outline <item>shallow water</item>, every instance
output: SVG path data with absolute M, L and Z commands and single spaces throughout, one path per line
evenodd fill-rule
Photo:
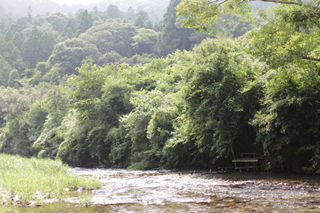
M 12 209 L 5 212 L 13 212 L 16 210 L 27 213 L 32 212 L 127 212 L 320 212 L 320 180 L 319 176 L 315 177 L 290 175 L 281 175 L 262 173 L 218 173 L 210 174 L 202 173 L 190 174 L 193 172 L 149 171 L 137 171 L 102 169 L 90 169 L 74 168 L 72 171 L 81 176 L 97 176 L 103 184 L 102 188 L 94 190 L 90 198 L 93 206 L 89 208 L 79 207 L 79 198 L 71 198 L 65 201 L 68 203 L 46 204 L 36 208 L 29 207 L 25 208 Z

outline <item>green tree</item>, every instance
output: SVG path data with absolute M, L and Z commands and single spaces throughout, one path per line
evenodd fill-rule
M 146 23 L 145 28 L 149 29 L 153 29 L 153 26 L 150 20 Z
M 9 29 L 5 34 L 5 41 L 8 42 L 12 40 L 13 40 L 13 34 L 11 30 Z
M 67 22 L 63 32 L 62 35 L 68 37 L 69 39 L 72 38 L 77 30 L 77 28 L 75 20 L 73 18 L 69 18 Z
M 12 70 L 10 73 L 8 82 L 8 86 L 13 87 L 19 86 L 17 82 L 20 78 L 20 76 L 17 70 Z
M 58 155 L 59 146 L 63 139 L 59 134 L 61 126 L 61 124 L 69 109 L 69 88 L 62 86 L 52 86 L 54 87 L 49 87 L 49 89 L 43 97 L 41 101 L 41 106 L 43 114 L 46 119 L 41 122 L 37 123 L 42 125 L 41 131 L 33 131 L 33 135 L 36 139 L 32 145 L 32 150 L 36 153 L 38 157 L 47 157 L 54 158 Z M 41 119 L 40 115 L 37 120 Z
M 134 23 L 134 25 L 138 28 L 144 28 L 145 26 L 145 22 L 142 17 L 141 15 L 138 15 Z
M 84 32 L 88 29 L 93 26 L 93 21 L 90 15 L 87 10 L 85 10 L 81 13 L 80 18 L 80 20 L 78 28 L 79 30 L 79 34 Z
M 133 54 L 133 48 L 131 45 L 133 42 L 132 38 L 136 33 L 135 27 L 129 21 L 122 19 L 107 19 L 104 23 L 91 27 L 87 32 L 80 35 L 79 38 L 88 42 L 96 45 L 101 53 L 104 54 L 112 51 L 116 52 L 122 56 L 131 57 Z
M 132 22 L 136 19 L 136 16 L 133 8 L 131 7 L 129 7 L 127 12 L 126 15 L 126 19 L 127 19 Z
M 133 92 L 130 100 L 133 110 L 129 113 L 121 117 L 120 122 L 125 139 L 129 139 L 130 143 L 130 167 L 137 169 L 148 169 L 161 166 L 165 161 L 163 158 L 163 149 L 168 139 L 171 135 L 173 121 L 175 117 L 175 105 L 176 101 L 175 97 L 169 94 L 171 87 L 167 85 L 161 85 L 163 90 L 156 88 L 156 81 L 160 81 L 165 75 L 170 73 L 170 69 L 168 68 L 170 60 L 166 59 L 153 59 L 150 64 L 145 64 L 142 70 L 133 69 L 132 74 L 137 73 L 135 88 L 137 92 Z M 126 140 L 123 141 L 126 145 Z
M 113 51 L 109 52 L 108 52 L 103 55 L 99 58 L 99 60 L 98 64 L 101 66 L 102 66 L 109 63 L 114 63 L 119 62 L 122 58 L 119 54 Z
M 257 130 L 257 141 L 261 143 L 264 149 L 265 154 L 269 159 L 273 170 L 281 171 L 285 170 L 293 172 L 320 172 L 320 160 L 319 149 L 320 145 L 319 138 L 319 102 L 320 98 L 318 89 L 320 84 L 319 77 L 319 68 L 306 68 L 289 65 L 284 68 L 273 70 L 260 77 L 260 81 L 264 86 L 264 95 L 261 101 L 264 107 L 257 112 L 252 122 Z
M 59 13 L 53 13 L 46 17 L 46 21 L 52 24 L 53 28 L 53 30 L 57 31 L 61 33 L 63 33 L 66 26 L 69 22 L 68 23 L 68 18 L 64 15 L 63 14 L 58 12 Z
M 23 33 L 18 33 L 18 32 L 14 34 L 14 38 L 13 39 L 14 44 L 18 49 L 19 47 L 20 52 L 22 50 L 22 46 L 24 42 L 24 38 L 25 40 Z
M 20 51 L 17 47 L 15 47 L 12 52 L 11 58 L 12 62 L 11 63 L 13 68 L 17 69 L 18 70 L 23 70 L 25 69 L 25 65 L 22 59 Z
M 110 4 L 107 9 L 106 12 L 106 17 L 109 18 L 121 18 L 123 17 L 122 13 L 117 6 Z
M 36 109 L 40 111 L 34 110 L 29 114 L 30 107 L 41 97 L 41 93 L 45 92 L 45 89 L 39 90 L 26 85 L 22 88 L 13 88 L 1 89 L 1 97 L 5 104 L 0 106 L 2 112 L 5 112 L 5 126 L 1 129 L 2 137 L 1 136 L 0 150 L 7 153 L 14 154 L 18 154 L 24 156 L 32 156 L 33 152 L 31 147 L 34 139 L 36 139 L 29 134 L 32 132 L 36 133 L 40 128 L 41 130 L 42 121 L 46 119 L 46 115 L 40 116 L 42 113 L 41 107 Z M 32 124 L 33 119 L 38 121 Z M 38 117 L 40 119 L 35 119 Z
M 317 86 L 319 83 L 319 63 L 320 59 L 319 50 L 319 29 L 315 20 L 317 19 L 318 1 L 311 1 L 301 4 L 275 8 L 271 17 L 265 16 L 267 22 L 260 29 L 254 30 L 247 35 L 250 39 L 250 44 L 247 51 L 264 62 L 270 67 L 270 71 L 260 76 L 259 84 L 265 85 L 263 91 L 264 95 L 261 100 L 263 104 L 263 109 L 256 114 L 255 118 L 252 122 L 257 129 L 258 137 L 258 141 L 263 145 L 265 153 L 270 158 L 270 164 L 274 170 L 287 170 L 297 172 L 319 172 L 320 165 L 319 156 L 319 142 L 318 138 L 319 132 L 317 128 L 318 123 L 319 105 L 318 103 L 319 97 Z M 291 155 L 293 151 L 296 155 Z M 271 34 L 275 36 L 267 36 Z
M 29 6 L 27 11 L 28 19 L 29 22 L 32 22 L 33 16 L 32 18 L 33 14 L 33 10 L 31 6 Z
M 0 86 L 6 86 L 9 79 L 9 75 L 12 70 L 12 68 L 8 62 L 0 55 Z
M 44 81 L 49 82 L 55 84 L 59 84 L 59 83 L 61 79 L 60 73 L 63 73 L 63 69 L 62 71 L 61 68 L 60 64 L 55 64 L 49 71 L 49 72 L 44 75 L 43 78 Z
M 159 34 L 153 30 L 149 29 L 145 29 L 143 28 L 138 30 L 138 34 L 137 35 L 133 37 L 133 39 L 135 42 L 136 43 L 132 44 L 134 48 L 136 53 L 142 55 L 143 53 L 150 54 L 155 52 L 156 51 L 155 48 Z
M 261 29 L 254 30 L 249 34 L 250 36 L 252 50 L 249 50 L 251 54 L 261 58 L 261 60 L 265 62 L 273 68 L 277 68 L 281 66 L 286 66 L 289 64 L 293 64 L 297 66 L 315 66 L 320 61 L 319 46 L 319 34 L 320 30 L 318 29 L 316 20 L 318 16 L 316 11 L 318 10 L 317 1 L 313 1 L 300 5 L 296 5 L 284 7 L 276 7 L 273 12 L 273 17 L 265 17 L 268 22 L 261 27 Z M 275 36 L 270 37 L 271 34 Z
M 149 20 L 149 16 L 148 13 L 143 10 L 140 10 L 137 14 L 136 16 L 139 17 L 137 16 L 141 16 L 141 17 L 145 23 L 146 22 Z
M 71 97 L 74 110 L 69 112 L 62 124 L 62 133 L 63 141 L 60 146 L 58 155 L 70 163 L 78 165 L 85 165 L 89 166 L 99 164 L 110 165 L 110 161 L 108 156 L 110 153 L 113 138 L 108 136 L 108 132 L 117 127 L 118 123 L 118 119 L 122 114 L 127 112 L 129 91 L 126 84 L 120 84 L 118 81 L 119 77 L 113 78 L 122 74 L 121 70 L 124 68 L 113 66 L 107 66 L 103 68 L 91 65 L 87 63 L 82 66 L 79 70 L 80 75 L 69 79 L 74 92 Z M 65 128 L 67 126 L 72 128 Z
M 31 34 L 25 41 L 22 48 L 22 56 L 23 60 L 27 63 L 29 68 L 34 68 L 38 62 L 45 61 L 48 59 L 51 54 L 55 44 L 55 39 L 52 34 L 51 32 L 46 32 L 46 33 L 39 31 L 37 27 L 35 25 L 32 30 Z
M 254 61 L 250 55 L 244 53 L 241 46 L 227 39 L 209 39 L 203 41 L 199 46 L 195 48 L 191 56 L 193 60 L 189 59 L 188 66 L 182 65 L 189 71 L 185 76 L 186 85 L 183 87 L 186 110 L 182 112 L 174 131 L 174 136 L 171 140 L 171 150 L 176 153 L 175 146 L 179 149 L 192 149 L 192 155 L 188 156 L 190 165 L 198 166 L 200 164 L 207 167 L 231 161 L 231 159 L 243 152 L 253 152 L 262 153 L 262 150 L 255 146 L 255 132 L 253 126 L 249 124 L 255 113 L 259 108 L 259 90 L 255 87 L 248 87 L 260 72 L 262 65 Z
M 166 13 L 164 16 L 163 23 L 163 30 L 161 35 L 159 39 L 158 48 L 160 55 L 166 55 L 171 53 L 178 49 L 183 50 L 190 50 L 192 47 L 194 43 L 190 40 L 190 36 L 193 31 L 192 29 L 186 29 L 179 27 L 181 26 L 176 25 L 177 20 L 176 13 L 176 7 L 180 2 L 182 0 L 171 0 Z
M 260 16 L 264 21 L 258 29 L 253 30 L 239 41 L 248 46 L 244 49 L 266 65 L 266 70 L 260 74 L 258 81 L 254 84 L 262 88 L 262 96 L 260 100 L 262 107 L 255 115 L 251 122 L 257 133 L 257 141 L 263 148 L 264 153 L 270 161 L 270 165 L 273 170 L 286 170 L 298 172 L 319 172 L 319 142 L 317 138 L 319 133 L 317 129 L 318 121 L 318 102 L 319 98 L 317 89 L 319 75 L 319 29 L 317 25 L 319 0 L 305 2 L 293 1 L 272 1 L 281 5 L 268 12 L 261 12 Z M 249 2 L 230 1 L 218 3 L 205 1 L 193 1 L 185 0 L 177 7 L 179 16 L 184 16 L 184 26 L 193 27 L 198 30 L 208 31 L 217 20 L 219 12 L 238 13 L 244 16 L 249 16 L 250 7 Z
M 91 58 L 95 62 L 97 62 L 100 56 L 100 54 L 96 46 L 88 43 L 81 39 L 75 38 L 73 39 L 69 39 L 56 45 L 52 53 L 52 54 L 48 60 L 48 69 L 50 69 L 55 65 L 59 67 L 59 74 L 62 75 L 66 74 L 68 75 L 76 73 L 76 68 L 81 66 L 83 59 Z

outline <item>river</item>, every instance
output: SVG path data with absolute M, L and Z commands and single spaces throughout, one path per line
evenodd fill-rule
M 12 212 L 16 211 L 24 213 L 35 212 L 73 212 L 88 213 L 95 212 L 99 213 L 106 212 L 282 212 L 320 212 L 320 180 L 319 176 L 305 176 L 262 173 L 239 173 L 235 172 L 231 173 L 215 173 L 211 174 L 204 172 L 181 172 L 163 171 L 159 170 L 155 171 L 137 171 L 105 169 L 91 169 L 75 168 L 71 170 L 80 176 L 97 176 L 103 184 L 102 188 L 93 191 L 90 197 L 85 197 L 82 201 L 78 198 L 69 198 L 63 203 L 45 204 L 40 207 L 11 208 Z M 79 207 L 79 202 L 90 202 L 91 207 Z

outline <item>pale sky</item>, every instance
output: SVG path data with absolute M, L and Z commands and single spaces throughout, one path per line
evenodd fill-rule
M 70 5 L 75 4 L 90 5 L 88 4 L 99 2 L 103 0 L 52 0 L 57 3 Z
M 88 4 L 104 1 L 102 0 L 52 0 L 57 3 L 70 5 L 75 4 L 90 5 Z M 148 1 L 146 0 L 137 0 L 140 1 Z

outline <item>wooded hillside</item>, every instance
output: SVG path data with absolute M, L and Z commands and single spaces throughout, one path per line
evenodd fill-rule
M 97 8 L 90 10 L 78 10 L 73 16 L 58 12 L 34 17 L 33 15 L 12 19 L 0 6 L 0 151 L 6 153 L 45 158 L 60 158 L 71 165 L 117 167 L 137 169 L 166 168 L 180 168 L 207 169 L 230 164 L 232 159 L 244 152 L 253 152 L 266 159 L 269 170 L 311 173 L 320 173 L 320 59 L 319 0 L 306 2 L 294 1 L 273 2 L 268 8 L 256 4 L 251 12 L 251 4 L 236 0 L 223 2 L 195 0 L 171 0 L 162 21 L 156 22 L 153 16 L 144 10 L 129 9 L 125 11 L 115 5 L 109 5 L 104 12 Z

